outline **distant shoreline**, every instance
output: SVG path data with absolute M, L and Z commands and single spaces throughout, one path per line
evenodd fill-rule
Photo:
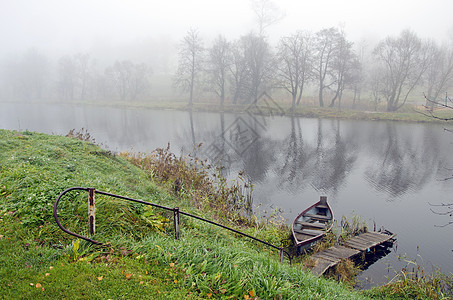
M 437 119 L 431 116 L 429 112 L 422 106 L 407 104 L 401 111 L 393 112 L 362 110 L 346 108 L 337 109 L 339 108 L 301 106 L 297 107 L 294 111 L 290 111 L 290 106 L 283 104 L 279 104 L 279 110 L 270 111 L 264 106 L 257 106 L 264 109 L 253 110 L 253 113 L 265 115 L 269 114 L 290 117 L 319 118 L 374 121 L 394 121 L 405 122 L 428 123 L 435 123 L 448 124 L 449 122 L 441 119 Z M 60 101 L 0 101 L 0 103 L 43 104 L 59 104 L 104 106 L 108 107 L 125 108 L 162 110 L 190 111 L 197 112 L 230 113 L 247 113 L 250 105 L 238 105 L 226 104 L 222 107 L 218 104 L 203 102 L 194 103 L 191 109 L 186 102 L 156 102 L 152 101 L 148 102 L 109 102 L 79 101 L 66 102 Z M 436 110 L 432 113 L 439 118 L 453 118 L 453 110 L 447 109 Z

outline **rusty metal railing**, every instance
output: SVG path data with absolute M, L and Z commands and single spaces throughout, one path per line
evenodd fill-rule
M 89 236 L 95 235 L 95 194 L 103 195 L 143 204 L 170 211 L 173 211 L 174 219 L 175 238 L 179 239 L 181 234 L 180 229 L 180 214 L 183 215 L 200 220 L 236 233 L 266 245 L 272 248 L 279 250 L 280 254 L 280 261 L 283 262 L 284 255 L 285 253 L 291 262 L 291 257 L 288 252 L 285 251 L 283 247 L 278 247 L 272 244 L 247 234 L 226 226 L 201 217 L 182 211 L 178 207 L 172 208 L 152 203 L 145 201 L 119 195 L 96 190 L 95 188 L 76 187 L 72 187 L 62 191 L 55 201 L 53 208 L 54 219 L 61 230 L 68 234 L 82 239 L 95 244 L 102 245 L 103 243 L 82 235 L 72 232 L 64 227 L 61 223 L 58 217 L 57 212 L 59 202 L 64 195 L 70 191 L 77 190 L 88 191 L 89 195 L 88 204 Z

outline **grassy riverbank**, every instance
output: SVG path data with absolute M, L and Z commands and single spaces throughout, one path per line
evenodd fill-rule
M 92 144 L 76 139 L 35 133 L 0 130 L 0 262 L 1 297 L 6 299 L 31 298 L 85 298 L 174 299 L 183 298 L 268 299 L 277 298 L 332 299 L 361 299 L 363 296 L 336 282 L 314 277 L 298 268 L 279 263 L 278 254 L 270 249 L 201 222 L 184 218 L 181 240 L 175 240 L 169 228 L 169 216 L 159 211 L 102 197 L 97 197 L 97 232 L 94 238 L 109 243 L 101 248 L 70 237 L 57 228 L 52 216 L 52 205 L 58 194 L 68 187 L 83 186 L 171 206 L 177 206 L 186 211 L 209 218 L 218 218 L 209 206 L 194 208 L 188 197 L 175 197 L 168 190 L 168 184 L 161 183 L 149 172 L 135 166 L 124 157 L 114 155 Z M 68 229 L 86 234 L 86 194 L 72 193 L 72 198 L 62 200 L 59 216 Z M 245 229 L 258 237 L 273 229 L 261 225 Z
M 286 103 L 272 102 L 263 103 L 257 102 L 262 107 L 261 112 L 265 113 L 271 111 L 278 115 L 313 118 L 347 119 L 356 120 L 381 121 L 395 121 L 412 122 L 435 123 L 445 123 L 444 119 L 448 118 L 453 119 L 453 110 L 449 109 L 435 109 L 431 112 L 426 110 L 423 106 L 407 104 L 399 110 L 395 112 L 386 112 L 383 107 L 377 110 L 369 105 L 363 105 L 359 108 L 353 109 L 347 107 L 339 109 L 326 107 L 322 108 L 313 106 L 301 105 L 297 107 L 294 111 L 290 111 L 290 105 Z M 100 103 L 94 102 L 76 102 L 73 104 L 82 104 L 108 106 L 122 108 L 140 108 L 160 110 L 178 110 L 185 111 L 189 110 L 201 112 L 245 113 L 250 109 L 250 105 L 239 105 L 225 104 L 222 108 L 219 104 L 207 102 L 203 103 L 194 103 L 191 109 L 188 107 L 187 102 L 180 102 L 168 101 L 166 102 L 105 102 Z M 254 114 L 258 111 L 253 110 Z
M 61 104 L 92 105 L 106 107 L 164 110 L 171 110 L 205 112 L 246 113 L 251 110 L 250 112 L 267 114 L 271 113 L 277 115 L 313 118 L 347 119 L 354 120 L 381 121 L 395 121 L 410 122 L 433 123 L 441 123 L 446 124 L 445 119 L 453 119 L 453 109 L 435 109 L 431 112 L 422 106 L 418 105 L 407 104 L 395 112 L 387 112 L 383 106 L 376 109 L 370 104 L 365 103 L 352 110 L 348 105 L 340 109 L 338 107 L 334 108 L 325 107 L 321 108 L 313 105 L 300 105 L 292 112 L 289 104 L 271 101 L 265 102 L 258 102 L 260 109 L 256 109 L 250 108 L 250 105 L 243 105 L 239 104 L 235 105 L 228 103 L 223 106 L 213 102 L 197 102 L 190 108 L 186 101 L 150 101 L 142 102 L 138 101 L 130 102 L 111 101 L 107 102 L 92 101 L 56 102 L 49 102 L 45 101 L 41 103 L 52 104 Z
M 288 233 L 270 222 L 247 221 L 228 210 L 228 199 L 236 190 L 223 187 L 211 189 L 201 168 L 197 171 L 185 169 L 185 162 L 163 149 L 152 157 L 141 157 L 131 154 L 115 155 L 81 139 L 89 140 L 89 134 L 72 134 L 79 139 L 37 133 L 0 130 L 0 269 L 1 299 L 34 298 L 99 299 L 200 299 L 365 299 L 370 297 L 377 299 L 415 297 L 422 299 L 445 299 L 437 276 L 432 280 L 395 280 L 394 284 L 365 292 L 356 292 L 346 285 L 305 273 L 301 265 L 280 264 L 277 251 L 202 222 L 182 217 L 182 239 L 176 240 L 172 234 L 172 216 L 164 211 L 96 195 L 96 239 L 107 244 L 96 246 L 63 233 L 55 224 L 52 214 L 52 205 L 59 193 L 71 186 L 94 187 L 99 190 L 127 196 L 183 210 L 236 228 L 275 244 Z M 70 196 L 62 199 L 58 214 L 64 226 L 75 232 L 87 235 L 87 193 L 71 192 Z M 174 173 L 184 181 L 179 185 L 174 184 Z M 150 167 L 151 159 L 156 159 L 154 166 Z

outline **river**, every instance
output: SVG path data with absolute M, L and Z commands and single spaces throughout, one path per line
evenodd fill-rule
M 252 114 L 208 113 L 194 113 L 166 110 L 132 109 L 62 104 L 46 104 L 0 103 L 0 129 L 27 130 L 53 134 L 65 135 L 72 129 L 86 129 L 100 146 L 115 152 L 128 151 L 148 153 L 157 148 L 165 148 L 169 142 L 172 150 L 177 155 L 195 152 L 214 163 L 223 163 L 228 178 L 234 178 L 239 171 L 245 171 L 245 175 L 254 185 L 254 206 L 261 215 L 267 216 L 278 212 L 289 224 L 298 213 L 319 199 L 319 195 L 326 195 L 337 219 L 356 216 L 367 222 L 370 229 L 383 227 L 397 235 L 397 241 L 389 254 L 373 264 L 359 275 L 360 286 L 364 288 L 386 282 L 387 278 L 392 278 L 406 263 L 397 257 L 405 256 L 410 260 L 415 260 L 429 272 L 438 266 L 445 275 L 453 272 L 453 225 L 444 226 L 453 220 L 451 216 L 438 214 L 447 211 L 434 205 L 452 202 L 453 180 L 444 180 L 452 175 L 453 161 L 453 134 L 444 130 L 443 125 L 374 121 L 363 121 L 283 117 L 277 116 L 263 117 Z

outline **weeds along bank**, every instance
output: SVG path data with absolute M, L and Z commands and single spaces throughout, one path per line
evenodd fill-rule
M 199 174 L 190 182 L 181 168 L 178 178 L 174 179 L 166 173 L 167 167 L 146 168 L 151 159 L 128 154 L 116 155 L 80 139 L 34 133 L 0 130 L 0 270 L 1 298 L 9 299 L 26 298 L 134 298 L 176 299 L 180 298 L 319 299 L 361 299 L 363 296 L 336 282 L 314 277 L 297 267 L 281 264 L 275 251 L 199 221 L 182 218 L 182 239 L 175 241 L 169 225 L 172 220 L 166 213 L 134 203 L 129 203 L 100 196 L 96 197 L 96 239 L 107 243 L 102 246 L 95 246 L 67 235 L 57 228 L 52 215 L 53 203 L 60 192 L 71 186 L 94 187 L 99 190 L 169 206 L 178 206 L 186 211 L 244 229 L 249 233 L 273 242 L 279 239 L 280 229 L 233 213 L 231 207 L 242 201 L 234 187 L 230 189 L 226 186 L 213 189 L 210 183 Z M 74 232 L 87 234 L 87 194 L 72 192 L 60 202 L 58 214 L 64 226 Z M 185 163 L 167 152 L 157 158 L 174 160 L 176 165 Z

